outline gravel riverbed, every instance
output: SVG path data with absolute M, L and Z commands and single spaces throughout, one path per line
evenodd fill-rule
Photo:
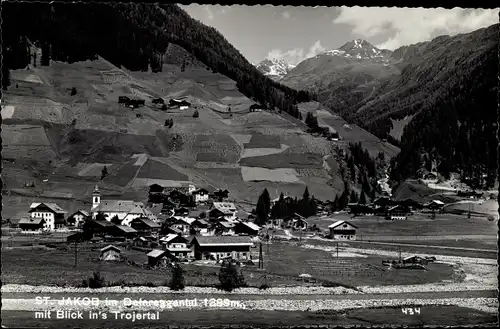
M 226 292 L 215 288 L 201 287 L 193 287 L 189 286 L 181 291 L 174 291 L 167 287 L 107 287 L 95 289 L 87 288 L 47 286 L 37 286 L 13 284 L 8 284 L 1 287 L 1 292 L 10 292 L 47 293 L 60 293 L 62 292 L 73 293 L 77 292 L 82 293 L 102 293 L 106 292 L 129 293 L 158 293 L 181 294 L 205 294 L 210 295 L 219 294 L 236 295 L 240 294 L 251 295 L 327 295 L 350 294 L 358 294 L 362 292 L 342 287 L 305 287 L 301 286 L 287 287 L 272 287 L 265 290 L 261 290 L 256 288 L 242 288 L 236 289 L 232 292 Z

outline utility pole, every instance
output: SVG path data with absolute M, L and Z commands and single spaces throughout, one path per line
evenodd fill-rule
M 339 243 L 337 242 L 336 250 L 337 252 L 337 260 L 339 257 Z
M 262 248 L 262 244 L 260 241 L 259 246 L 259 268 L 262 269 L 264 268 L 263 263 L 263 257 Z
M 75 239 L 74 249 L 75 255 L 74 254 L 75 258 L 74 266 L 76 269 L 77 265 L 77 240 Z
M 400 264 L 402 260 L 401 255 L 401 247 L 399 247 L 399 262 Z

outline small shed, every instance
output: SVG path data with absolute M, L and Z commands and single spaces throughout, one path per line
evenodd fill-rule
M 428 260 L 422 257 L 415 255 L 414 256 L 410 256 L 403 259 L 403 264 L 415 264 L 426 265 L 428 264 Z
M 260 230 L 259 226 L 253 223 L 249 222 L 238 222 L 235 226 L 235 233 L 238 234 L 253 236 L 257 236 Z
M 147 254 L 148 260 L 148 265 L 153 267 L 158 266 L 162 266 L 167 264 L 169 259 L 169 252 L 166 250 L 154 249 L 149 253 Z
M 121 257 L 121 251 L 122 250 L 117 247 L 112 245 L 108 245 L 100 250 L 101 251 L 100 260 L 107 261 L 112 261 L 119 260 Z

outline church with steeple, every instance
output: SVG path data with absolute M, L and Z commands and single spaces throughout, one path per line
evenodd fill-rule
M 92 195 L 92 209 L 91 207 L 92 218 L 96 219 L 98 213 L 102 213 L 105 217 L 107 221 L 109 221 L 116 216 L 121 221 L 121 225 L 125 225 L 129 226 L 133 219 L 141 217 L 142 218 L 147 218 L 156 222 L 156 217 L 143 203 L 130 200 L 101 200 L 101 193 L 98 185 L 96 185 Z

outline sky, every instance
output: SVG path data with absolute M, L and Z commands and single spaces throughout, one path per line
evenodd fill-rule
M 361 7 L 305 7 L 283 6 L 203 5 L 193 4 L 191 5 L 180 5 L 189 15 L 205 24 L 215 28 L 251 62 L 255 64 L 267 58 L 281 57 L 294 65 L 307 58 L 312 57 L 326 50 L 335 49 L 354 39 L 363 39 L 380 48 L 394 50 L 401 46 L 430 40 L 442 34 L 453 35 L 470 32 L 499 22 L 499 10 L 473 9 L 448 9 Z

